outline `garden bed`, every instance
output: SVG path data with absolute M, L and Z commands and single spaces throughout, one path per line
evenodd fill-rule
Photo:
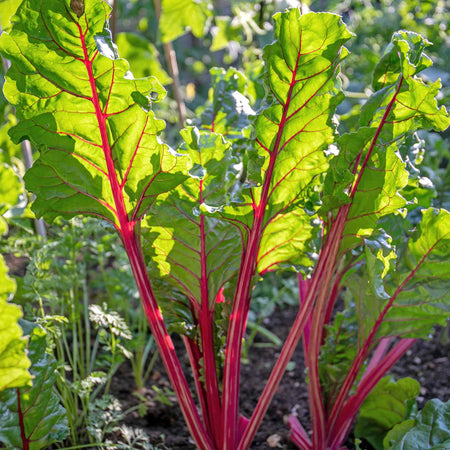
M 309 430 L 309 422 L 306 385 L 304 379 L 304 370 L 302 350 L 300 345 L 294 355 L 295 367 L 286 373 L 274 399 L 251 448 L 256 449 L 282 448 L 287 449 L 296 449 L 288 440 L 288 428 L 283 422 L 293 409 L 302 423 Z M 420 410 L 429 399 L 436 398 L 446 401 L 450 398 L 450 341 L 442 342 L 442 331 L 438 330 L 430 341 L 418 341 L 392 371 L 396 378 L 413 377 L 421 383 L 421 394 L 418 398 Z M 195 449 L 180 411 L 176 403 L 171 406 L 157 402 L 153 402 L 146 415 L 141 418 L 136 410 L 127 417 L 125 423 L 130 426 L 142 428 L 150 437 L 153 445 L 164 443 L 169 450 Z M 277 356 L 278 349 L 271 347 L 259 347 L 260 340 L 249 352 L 249 362 L 243 365 L 241 381 L 242 396 L 241 401 L 241 411 L 246 415 L 252 411 Z M 124 363 L 116 375 L 112 384 L 113 394 L 119 398 L 125 410 L 137 405 L 139 401 L 137 397 L 132 395 L 133 377 L 129 363 Z M 295 316 L 296 308 L 286 308 L 265 319 L 265 327 L 281 338 L 286 337 Z M 160 388 L 169 387 L 169 381 L 159 360 L 153 376 L 153 383 Z M 189 364 L 185 354 L 182 360 L 187 373 Z M 363 444 L 362 448 L 370 450 L 371 446 Z M 347 442 L 348 449 L 352 449 L 352 442 Z M 178 347 L 182 352 L 182 344 Z M 151 397 L 150 389 L 147 396 Z

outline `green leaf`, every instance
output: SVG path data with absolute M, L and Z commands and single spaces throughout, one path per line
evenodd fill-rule
M 28 370 L 30 363 L 25 351 L 26 341 L 22 338 L 23 332 L 18 322 L 22 315 L 21 307 L 7 302 L 7 298 L 15 291 L 15 283 L 12 279 L 8 277 L 8 269 L 2 256 L 0 254 L 0 392 L 5 389 L 21 387 L 31 385 L 31 376 Z
M 8 225 L 6 220 L 3 216 L 7 213 L 10 208 L 18 204 L 21 196 L 24 192 L 23 184 L 13 168 L 6 164 L 0 162 L 0 236 L 6 233 L 8 229 Z
M 405 78 L 411 77 L 432 65 L 432 60 L 422 51 L 432 44 L 420 35 L 414 32 L 408 31 L 399 31 L 393 34 L 391 42 L 387 47 L 382 57 L 376 66 L 374 71 L 372 87 L 377 91 L 388 85 L 395 84 L 401 72 Z
M 426 404 L 423 410 L 418 413 L 415 419 L 411 419 L 401 423 L 393 428 L 393 430 L 388 433 L 383 442 L 385 450 L 442 450 L 450 447 L 450 400 L 445 403 L 438 399 L 433 399 Z
M 56 361 L 46 353 L 46 338 L 44 330 L 38 326 L 29 323 L 24 325 L 24 329 L 29 328 L 30 335 L 28 347 L 29 355 L 32 365 L 30 370 L 33 377 L 33 386 L 6 390 L 0 394 L 0 417 L 2 425 L 0 429 L 0 440 L 13 450 L 28 448 L 32 450 L 39 450 L 47 447 L 51 444 L 63 440 L 69 433 L 65 409 L 60 406 L 58 397 L 53 389 L 56 378 Z M 20 426 L 21 419 L 23 421 L 24 431 L 24 437 L 22 438 Z M 26 448 L 24 440 L 29 444 Z
M 136 34 L 128 33 L 118 33 L 115 39 L 119 55 L 130 62 L 130 69 L 136 79 L 151 76 L 155 76 L 162 85 L 168 85 L 172 83 L 172 79 L 163 68 L 159 60 L 159 53 L 154 45 Z
M 360 341 L 364 341 L 377 323 L 376 339 L 391 336 L 398 336 L 412 338 L 427 338 L 436 324 L 446 325 L 450 311 L 450 297 L 448 293 L 448 285 L 450 278 L 450 265 L 448 258 L 450 251 L 450 213 L 445 210 L 436 210 L 431 208 L 422 212 L 422 220 L 412 235 L 404 238 L 407 243 L 404 252 L 400 254 L 396 264 L 389 268 L 384 258 L 393 259 L 389 255 L 392 250 L 388 245 L 384 245 L 380 253 L 376 254 L 372 251 L 366 250 L 366 263 L 360 267 L 346 279 L 345 284 L 353 297 L 358 313 Z
M 350 209 L 346 217 L 346 224 L 341 245 L 341 251 L 347 251 L 360 244 L 376 230 L 379 219 L 393 213 L 400 213 L 407 205 L 406 199 L 400 194 L 408 184 L 408 170 L 414 170 L 402 160 L 399 149 L 417 128 L 432 128 L 440 132 L 450 124 L 450 120 L 444 107 L 439 108 L 436 99 L 441 84 L 437 82 L 428 85 L 415 75 L 428 66 L 431 60 L 422 52 L 428 43 L 424 38 L 414 32 L 397 32 L 393 37 L 385 57 L 379 63 L 375 71 L 374 86 L 377 90 L 362 107 L 359 131 L 341 137 L 338 142 L 340 148 L 339 153 L 333 160 L 325 181 L 323 203 L 321 213 L 325 220 L 329 220 L 330 212 L 347 204 L 351 203 Z
M 225 49 L 228 45 L 230 41 L 240 42 L 242 39 L 242 26 L 234 22 L 237 22 L 230 17 L 226 16 L 219 16 L 214 19 L 215 26 L 212 31 L 213 35 L 210 51 L 213 52 Z
M 174 40 L 181 36 L 189 29 L 192 31 L 193 35 L 199 38 L 204 36 L 208 18 L 211 16 L 210 3 L 208 0 L 162 0 L 161 5 L 161 13 L 159 25 L 162 41 L 166 43 Z
M 11 25 L 10 21 L 11 17 L 16 11 L 22 0 L 0 0 L 0 15 L 1 31 L 9 31 Z
M 253 176 L 250 180 L 251 192 L 242 191 L 242 203 L 223 208 L 222 215 L 228 219 L 242 224 L 244 234 L 253 224 L 260 209 L 264 211 L 262 244 L 258 256 L 258 270 L 262 272 L 290 264 L 305 264 L 305 256 L 300 254 L 311 236 L 310 218 L 301 206 L 314 197 L 313 193 L 320 190 L 321 176 L 328 169 L 328 158 L 324 150 L 334 141 L 335 128 L 332 119 L 336 105 L 343 99 L 338 77 L 340 61 L 348 54 L 343 44 L 352 36 L 338 16 L 324 13 L 311 13 L 300 15 L 299 9 L 293 9 L 275 16 L 275 42 L 265 48 L 264 57 L 267 69 L 267 82 L 272 104 L 264 109 L 255 120 L 255 150 L 248 153 L 249 167 L 248 172 L 253 174 L 258 171 L 259 177 Z M 279 246 L 270 237 L 279 230 L 283 230 L 283 242 Z
M 365 439 L 377 450 L 383 450 L 383 440 L 387 433 L 396 425 L 409 418 L 414 405 L 417 408 L 415 401 L 420 392 L 420 386 L 418 382 L 411 378 L 403 378 L 394 382 L 392 375 L 382 379 L 369 394 L 362 405 L 358 416 L 354 431 L 356 437 L 361 437 Z
M 153 208 L 151 214 L 145 224 L 144 236 L 146 242 L 154 243 L 146 248 L 147 260 L 151 263 L 150 270 L 156 278 L 161 277 L 186 294 L 191 302 L 201 304 L 206 301 L 213 305 L 219 290 L 227 280 L 231 278 L 238 268 L 241 255 L 239 246 L 240 238 L 238 230 L 229 224 L 203 214 L 202 210 L 217 208 L 228 201 L 230 190 L 236 183 L 236 171 L 234 167 L 237 161 L 231 152 L 230 146 L 221 135 L 191 127 L 181 131 L 186 144 L 179 150 L 189 156 L 190 164 L 189 178 Z
M 404 256 L 400 259 L 395 271 L 396 278 L 388 285 L 392 300 L 395 296 L 392 306 L 387 313 L 379 331 L 379 335 L 388 336 L 421 337 L 427 339 L 435 324 L 446 325 L 450 311 L 450 298 L 448 290 L 448 284 L 450 280 L 450 263 L 448 257 L 450 253 L 450 213 L 445 210 L 438 210 L 431 208 L 422 212 L 422 220 L 410 239 Z
M 219 68 L 212 68 L 210 71 L 211 76 L 212 94 L 210 99 L 211 105 L 202 112 L 199 125 L 202 129 L 221 134 L 229 141 L 238 141 L 250 137 L 249 120 L 249 116 L 254 114 L 254 112 L 245 96 L 246 92 L 247 81 L 244 75 L 236 69 L 232 68 L 225 69 Z
M 157 120 L 151 110 L 152 99 L 161 99 L 166 92 L 154 77 L 133 79 L 130 75 L 128 62 L 117 57 L 109 35 L 103 28 L 111 10 L 105 1 L 85 0 L 85 14 L 78 19 L 69 6 L 70 0 L 47 0 L 44 5 L 40 0 L 25 0 L 18 9 L 11 32 L 1 36 L 0 49 L 13 65 L 8 72 L 4 90 L 7 98 L 16 108 L 20 123 L 10 131 L 15 142 L 28 138 L 39 148 L 41 155 L 25 178 L 28 188 L 38 196 L 33 206 L 36 214 L 51 222 L 58 215 L 68 218 L 84 213 L 103 217 L 118 226 L 126 214 L 130 223 L 139 220 L 160 193 L 168 191 L 181 182 L 185 177 L 177 170 L 177 159 L 157 137 L 164 127 L 163 121 Z

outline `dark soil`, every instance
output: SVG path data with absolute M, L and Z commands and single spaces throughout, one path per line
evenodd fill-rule
M 294 410 L 305 429 L 309 429 L 309 420 L 307 394 L 304 378 L 304 367 L 301 346 L 298 347 L 293 358 L 295 365 L 292 370 L 286 373 L 281 384 L 256 437 L 252 444 L 252 449 L 266 449 L 273 448 L 294 449 L 288 438 L 288 427 L 283 423 L 290 413 Z M 450 342 L 442 343 L 442 331 L 438 331 L 431 341 L 418 341 L 391 372 L 398 378 L 409 376 L 418 380 L 422 386 L 419 400 L 419 408 L 423 407 L 427 400 L 438 397 L 445 402 L 450 396 Z M 143 429 L 151 438 L 152 444 L 157 445 L 163 442 L 168 450 L 187 450 L 196 448 L 190 437 L 179 408 L 174 400 L 171 406 L 150 400 L 149 408 L 143 417 L 136 411 L 127 417 L 126 424 Z M 249 418 L 279 352 L 277 348 L 260 348 L 257 343 L 249 352 L 247 363 L 242 366 L 241 383 L 241 413 Z M 138 398 L 132 394 L 133 378 L 129 367 L 125 363 L 116 376 L 112 388 L 112 393 L 120 399 L 125 410 L 139 404 Z M 264 326 L 283 339 L 287 336 L 295 314 L 295 309 L 284 309 L 265 320 Z M 162 388 L 170 387 L 164 370 L 160 364 L 154 372 L 152 383 Z M 182 363 L 187 366 L 188 362 L 179 344 Z M 142 394 L 151 400 L 155 395 L 150 390 Z M 350 439 L 347 445 L 349 450 L 354 448 Z M 362 448 L 372 449 L 368 445 Z

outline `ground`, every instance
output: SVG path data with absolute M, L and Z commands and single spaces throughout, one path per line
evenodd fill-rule
M 277 448 L 290 449 L 296 448 L 289 442 L 287 426 L 282 421 L 294 410 L 307 430 L 309 422 L 306 387 L 304 381 L 304 370 L 301 345 L 292 357 L 296 367 L 285 375 L 281 384 L 256 437 L 252 444 L 252 449 L 270 449 L 277 443 Z M 418 341 L 391 372 L 398 377 L 410 376 L 418 380 L 422 386 L 419 401 L 419 408 L 423 407 L 426 401 L 433 398 L 439 398 L 445 402 L 450 396 L 450 341 L 442 342 L 442 329 L 436 333 L 431 341 Z M 166 448 L 173 450 L 186 450 L 195 449 L 177 404 L 170 406 L 155 402 L 144 417 L 140 417 L 137 411 L 129 416 L 126 421 L 130 426 L 142 428 L 151 437 L 152 443 L 156 445 L 161 443 L 163 434 Z M 249 362 L 242 367 L 241 386 L 241 412 L 249 417 L 277 355 L 278 349 L 253 347 L 249 354 Z M 132 395 L 133 378 L 129 367 L 125 363 L 115 377 L 112 393 L 120 399 L 126 409 L 139 403 L 136 397 Z M 265 326 L 282 338 L 286 336 L 295 316 L 295 309 L 289 308 L 277 312 L 271 318 L 266 320 Z M 163 367 L 159 366 L 155 369 L 153 382 L 162 388 L 169 386 Z M 347 445 L 349 450 L 353 448 L 350 439 Z M 182 363 L 187 365 L 187 358 L 182 358 Z M 372 448 L 367 445 L 366 449 Z

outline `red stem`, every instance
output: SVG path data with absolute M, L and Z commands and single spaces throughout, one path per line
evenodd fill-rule
M 208 415 L 209 428 L 215 442 L 216 448 L 221 448 L 222 434 L 221 429 L 222 421 L 221 417 L 222 413 L 218 384 L 214 345 L 213 322 L 213 312 L 210 312 L 208 302 L 204 305 L 202 301 L 202 306 L 200 320 L 200 328 L 205 384 L 206 399 Z
M 289 418 L 288 423 L 290 430 L 290 437 L 291 441 L 295 444 L 302 450 L 312 450 L 312 444 L 310 439 L 308 435 L 299 421 L 295 415 L 291 414 Z
M 351 367 L 337 397 L 330 414 L 329 425 L 330 432 L 329 435 L 331 439 L 337 431 L 336 424 L 340 416 L 348 395 L 355 381 L 357 376 L 360 371 L 373 343 L 377 332 L 387 314 L 394 303 L 397 297 L 425 260 L 434 247 L 431 247 L 405 279 L 396 290 L 383 309 L 375 323 L 363 346 L 359 351 L 353 362 Z
M 215 299 L 210 309 L 208 280 L 205 223 L 205 218 L 202 214 L 200 217 L 200 237 L 201 247 L 200 251 L 201 271 L 201 302 L 199 314 L 199 321 L 203 362 L 203 366 L 205 378 L 206 399 L 208 412 L 209 428 L 217 448 L 221 448 L 223 436 L 222 429 L 222 409 L 219 390 L 215 355 L 213 326 Z M 203 180 L 200 180 L 199 186 L 200 198 L 200 204 L 204 202 L 203 191 Z
M 334 300 L 329 297 L 330 285 L 334 276 L 336 261 L 340 245 L 342 233 L 345 226 L 345 219 L 349 207 L 346 205 L 339 212 L 336 221 L 331 228 L 330 233 L 327 237 L 324 248 L 324 263 L 326 269 L 319 279 L 318 282 L 317 298 L 312 317 L 312 325 L 308 352 L 305 356 L 305 360 L 307 364 L 309 377 L 308 394 L 313 430 L 312 445 L 315 450 L 320 450 L 325 449 L 326 435 L 326 418 L 319 374 L 319 364 L 318 364 L 324 329 L 328 302 Z
M 298 276 L 299 295 L 300 309 L 304 303 L 309 291 L 310 280 L 306 279 L 304 280 L 301 273 L 299 273 Z M 306 355 L 308 351 L 309 343 L 309 339 L 311 331 L 311 317 L 309 317 L 305 326 L 303 333 L 303 339 L 302 339 L 304 355 Z
M 140 295 L 144 310 L 170 380 L 179 401 L 181 409 L 193 437 L 199 448 L 207 450 L 214 448 L 211 440 L 202 423 L 179 362 L 171 339 L 167 331 L 165 324 L 154 295 L 147 273 L 144 258 L 139 243 L 139 239 L 134 230 L 136 222 L 129 220 L 122 192 L 118 180 L 108 138 L 107 123 L 107 111 L 102 111 L 98 95 L 92 67 L 92 62 L 89 58 L 85 38 L 80 25 L 77 22 L 84 55 L 84 63 L 87 70 L 92 92 L 91 100 L 94 106 L 102 141 L 102 146 L 107 167 L 108 178 L 110 182 L 116 210 L 118 223 L 116 227 L 121 237 L 131 265 L 132 270 Z
M 20 390 L 18 387 L 16 390 L 17 395 L 18 409 L 19 423 L 21 438 L 23 445 L 23 450 L 29 450 L 30 440 L 26 437 L 24 419 L 24 415 L 22 410 L 21 399 Z
M 301 337 L 314 306 L 314 302 L 317 296 L 317 292 L 325 283 L 327 277 L 331 277 L 327 267 L 327 260 L 335 259 L 339 246 L 339 242 L 335 239 L 329 239 L 323 249 L 320 256 L 313 276 L 310 282 L 307 294 L 304 300 L 293 324 L 290 332 L 281 350 L 280 355 L 273 369 L 247 426 L 242 436 L 237 449 L 244 450 L 249 447 L 277 389 L 289 362 Z
M 234 450 L 237 438 L 239 410 L 239 395 L 241 350 L 251 297 L 250 290 L 252 279 L 256 269 L 256 261 L 262 230 L 264 215 L 267 204 L 272 177 L 282 138 L 294 87 L 296 83 L 295 79 L 301 53 L 299 48 L 296 64 L 294 68 L 286 101 L 283 107 L 283 111 L 273 149 L 271 153 L 259 203 L 254 209 L 254 222 L 249 236 L 238 279 L 237 286 L 230 319 L 225 356 L 223 390 L 223 403 L 224 407 L 223 428 L 225 435 L 223 450 Z
M 328 424 L 330 430 L 333 430 L 333 426 L 349 392 L 366 358 L 376 332 L 387 311 L 388 305 L 378 319 L 371 333 L 353 362 L 352 366 L 342 386 L 330 413 Z M 397 88 L 384 113 L 368 151 L 361 166 L 357 179 L 354 184 L 350 195 L 353 200 L 359 184 L 361 180 L 365 169 L 376 144 L 383 127 L 394 104 L 403 82 L 403 76 L 400 76 Z M 350 206 L 346 205 L 339 210 L 337 219 L 342 214 L 344 225 L 346 220 Z M 393 302 L 398 293 L 397 291 L 392 300 Z M 388 302 L 389 308 L 392 302 Z
M 338 449 L 347 436 L 359 410 L 363 402 L 371 391 L 386 373 L 386 372 L 392 368 L 411 346 L 415 343 L 416 339 L 401 339 L 389 352 L 361 381 L 354 395 L 348 399 L 339 416 L 336 426 L 337 431 L 335 435 L 330 437 L 330 442 L 329 449 L 334 450 Z
M 378 345 L 371 358 L 369 363 L 366 368 L 364 373 L 360 380 L 359 386 L 362 382 L 372 371 L 380 362 L 386 354 L 393 340 L 392 336 L 387 338 L 383 338 Z
M 183 336 L 183 340 L 188 356 L 193 375 L 195 385 L 200 404 L 203 420 L 206 427 L 208 426 L 208 412 L 206 400 L 206 393 L 203 385 L 200 380 L 200 375 L 199 371 L 200 369 L 199 362 L 201 358 L 201 354 L 197 344 L 191 339 L 186 336 Z

